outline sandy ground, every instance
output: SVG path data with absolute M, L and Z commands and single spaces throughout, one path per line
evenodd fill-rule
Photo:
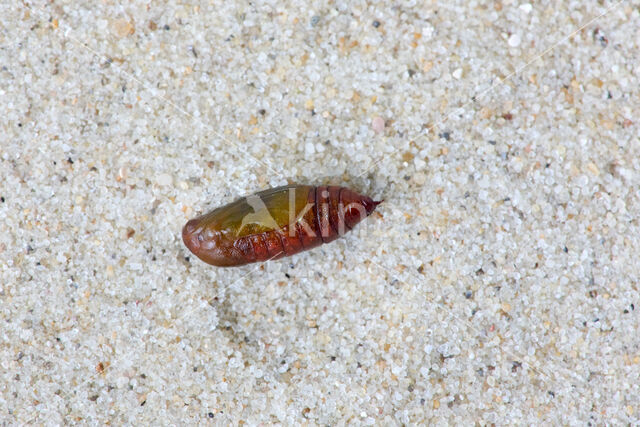
M 392 425 L 420 423 L 451 424 L 636 424 L 640 422 L 640 306 L 638 249 L 640 245 L 640 1 L 519 1 L 285 2 L 89 2 L 37 1 L 0 3 L 0 424 L 213 424 Z M 224 270 L 209 266 L 189 254 L 179 237 L 183 224 L 196 214 L 262 189 L 288 183 L 338 183 L 386 201 L 363 225 L 340 241 L 276 262 Z

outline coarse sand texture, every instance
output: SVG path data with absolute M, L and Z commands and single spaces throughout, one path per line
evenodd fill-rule
M 426 425 L 640 425 L 640 0 L 529 1 L 525 0 L 277 1 L 29 1 L 0 1 L 0 425 Z M 331 243 L 280 260 L 228 268 L 207 265 L 185 248 L 180 231 L 189 219 L 252 193 L 289 184 L 345 186 L 383 203 L 353 231 Z

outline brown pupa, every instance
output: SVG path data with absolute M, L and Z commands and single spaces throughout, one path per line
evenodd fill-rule
M 189 221 L 182 229 L 182 238 L 189 250 L 206 263 L 217 266 L 235 266 L 281 258 L 331 242 L 349 231 L 358 223 L 372 213 L 380 202 L 344 187 L 327 186 L 289 185 L 262 191 L 235 201 Z

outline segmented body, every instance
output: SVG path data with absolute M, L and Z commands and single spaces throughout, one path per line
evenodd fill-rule
M 331 242 L 350 230 L 359 222 L 371 213 L 380 202 L 376 202 L 345 187 L 333 186 L 311 186 L 293 185 L 267 190 L 239 200 L 188 222 L 183 229 L 182 233 L 185 244 L 194 254 L 207 263 L 218 266 L 232 266 L 281 258 Z

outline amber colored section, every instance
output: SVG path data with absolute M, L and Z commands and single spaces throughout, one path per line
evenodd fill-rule
M 183 242 L 194 254 L 207 263 L 218 266 L 234 266 L 280 258 L 300 252 L 334 240 L 353 228 L 356 224 L 368 216 L 380 202 L 376 202 L 345 187 L 292 185 L 266 190 L 238 200 L 187 222 L 182 231 Z
M 257 193 L 237 200 L 200 217 L 200 227 L 205 228 L 212 228 L 223 231 L 227 234 L 240 237 L 266 232 L 281 228 L 298 219 L 298 215 L 302 212 L 306 204 L 309 191 L 314 187 L 308 186 L 289 185 L 261 191 Z

